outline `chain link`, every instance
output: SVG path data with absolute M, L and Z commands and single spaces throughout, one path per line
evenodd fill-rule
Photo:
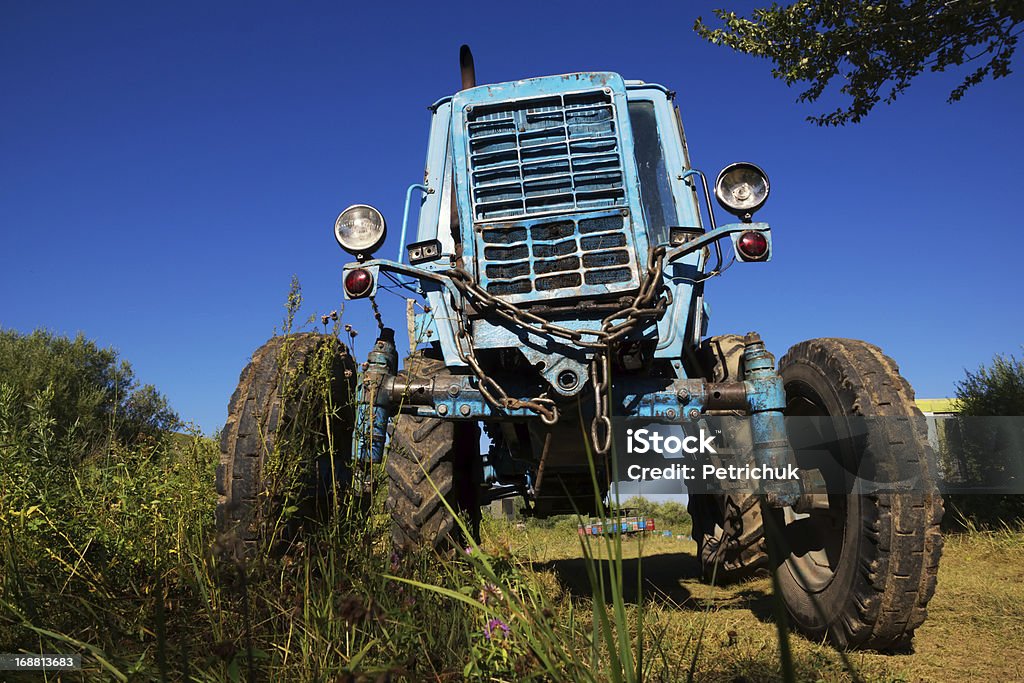
M 558 422 L 558 409 L 553 400 L 544 395 L 524 401 L 509 396 L 499 383 L 487 374 L 476 359 L 468 326 L 467 303 L 472 301 L 477 312 L 484 316 L 493 314 L 533 334 L 564 339 L 579 347 L 593 349 L 594 354 L 588 371 L 595 398 L 595 415 L 591 425 L 591 436 L 596 454 L 606 457 L 611 447 L 612 431 L 609 390 L 611 355 L 619 343 L 642 324 L 660 318 L 671 303 L 671 295 L 663 285 L 665 246 L 658 246 L 649 250 L 646 270 L 641 277 L 639 290 L 629 305 L 603 319 L 599 330 L 573 330 L 553 323 L 538 315 L 497 297 L 484 290 L 464 268 L 454 268 L 447 271 L 454 285 L 463 296 L 457 314 L 456 346 L 459 354 L 478 378 L 480 391 L 488 402 L 497 409 L 512 410 L 525 408 L 537 413 L 547 425 Z
M 610 449 L 612 433 L 609 402 L 610 349 L 595 355 L 590 365 L 589 371 L 591 383 L 594 391 L 595 407 L 595 416 L 591 424 L 591 436 L 594 448 L 598 455 L 606 455 Z

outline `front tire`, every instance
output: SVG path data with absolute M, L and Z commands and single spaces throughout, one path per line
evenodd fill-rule
M 768 576 L 770 564 L 765 541 L 760 498 L 756 495 L 748 493 L 726 494 L 695 494 L 691 496 L 688 511 L 693 521 L 692 534 L 696 544 L 704 582 L 715 585 L 724 585 Z
M 865 416 L 864 433 L 858 434 L 847 420 L 825 420 L 823 439 L 832 442 L 832 461 L 837 465 L 820 468 L 830 492 L 825 506 L 816 506 L 810 513 L 800 514 L 790 508 L 765 510 L 765 524 L 783 600 L 796 627 L 814 640 L 828 639 L 840 649 L 905 650 L 910 644 L 915 630 L 925 620 L 927 604 L 934 592 L 942 543 L 939 526 L 944 507 L 935 485 L 924 417 L 914 404 L 912 388 L 900 375 L 896 363 L 877 348 L 862 341 L 843 339 L 816 339 L 797 344 L 780 360 L 779 371 L 785 383 L 788 417 L 822 417 Z M 888 481 L 917 479 L 914 492 L 860 492 L 854 488 L 856 477 L 874 478 L 883 474 Z M 811 461 L 797 449 L 797 465 L 809 468 Z
M 221 455 L 216 478 L 217 490 L 216 525 L 220 532 L 237 534 L 247 557 L 285 552 L 305 524 L 325 518 L 335 497 L 347 485 L 350 473 L 353 408 L 351 398 L 355 364 L 347 350 L 335 337 L 314 333 L 303 333 L 275 337 L 257 350 L 241 374 L 239 384 L 230 401 L 228 419 L 221 435 Z
M 392 421 L 391 440 L 386 462 L 389 484 L 387 505 L 392 517 L 392 538 L 394 547 L 404 552 L 419 548 L 430 548 L 445 554 L 465 540 L 452 512 L 467 514 L 470 534 L 479 541 L 480 507 L 480 480 L 474 474 L 480 471 L 479 445 L 480 431 L 476 423 L 448 420 L 409 414 L 398 414 Z M 445 369 L 444 361 L 417 351 L 407 359 L 399 375 L 411 381 L 433 377 Z

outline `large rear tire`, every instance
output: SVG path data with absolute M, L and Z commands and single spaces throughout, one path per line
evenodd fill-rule
M 788 416 L 866 416 L 863 425 L 851 426 L 847 420 L 829 420 L 818 443 L 833 441 L 831 460 L 840 466 L 819 467 L 830 492 L 825 507 L 817 504 L 810 513 L 800 514 L 789 508 L 765 510 L 765 522 L 783 601 L 795 626 L 815 641 L 827 638 L 839 649 L 903 650 L 909 646 L 915 629 L 925 620 L 927 603 L 934 593 L 942 543 L 939 526 L 944 509 L 935 485 L 932 453 L 927 441 L 925 420 L 913 401 L 913 390 L 900 375 L 896 363 L 871 344 L 850 339 L 816 339 L 797 344 L 780 360 L 779 371 L 785 383 Z M 913 491 L 858 493 L 856 477 L 870 479 L 883 475 L 917 483 Z M 796 457 L 801 468 L 812 466 L 812 461 L 797 448 Z
M 400 413 L 392 421 L 390 447 L 388 451 L 386 465 L 389 481 L 387 506 L 392 516 L 392 541 L 397 550 L 408 551 L 424 547 L 446 553 L 463 543 L 464 537 L 452 513 L 465 512 L 470 533 L 479 541 L 480 505 L 479 456 L 480 429 L 476 423 L 440 419 Z M 399 375 L 410 381 L 431 378 L 446 368 L 444 362 L 417 351 L 407 359 Z
M 243 545 L 246 557 L 286 551 L 304 525 L 327 517 L 335 497 L 341 493 L 350 478 L 351 435 L 353 422 L 352 387 L 355 365 L 345 346 L 334 337 L 311 332 L 275 337 L 257 350 L 241 375 L 238 386 L 230 401 L 227 422 L 221 434 L 221 455 L 216 478 L 218 497 L 215 522 L 220 533 L 235 532 Z

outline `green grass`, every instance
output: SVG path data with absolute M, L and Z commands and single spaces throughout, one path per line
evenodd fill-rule
M 780 653 L 773 620 L 770 581 L 763 580 L 726 588 L 703 585 L 685 521 L 671 538 L 652 536 L 591 544 L 588 563 L 572 521 L 518 524 L 485 519 L 483 544 L 472 553 L 443 563 L 428 555 L 392 556 L 380 496 L 367 515 L 354 510 L 281 561 L 250 564 L 233 561 L 231 548 L 213 532 L 215 446 L 199 435 L 146 449 L 97 454 L 77 472 L 39 473 L 29 467 L 44 442 L 30 440 L 2 453 L 4 486 L 0 492 L 0 571 L 0 651 L 82 652 L 86 668 L 59 680 L 292 680 L 461 680 L 465 678 L 598 680 L 726 680 L 780 680 Z M 1008 529 L 950 535 L 928 621 L 918 631 L 915 654 L 898 656 L 852 653 L 851 664 L 867 680 L 952 680 L 966 672 L 985 680 L 1010 680 L 1024 675 L 1012 652 L 1024 652 L 1024 530 Z M 850 676 L 834 649 L 791 636 L 796 680 L 849 680 Z M 606 606 L 594 598 L 598 574 L 603 577 Z
M 1024 678 L 1024 664 L 1013 653 L 1024 653 L 1024 528 L 989 532 L 976 531 L 948 536 L 936 593 L 929 607 L 929 617 L 917 633 L 913 655 L 886 655 L 858 652 L 847 655 L 862 678 L 874 681 L 1015 680 Z M 643 558 L 645 620 L 652 632 L 665 632 L 662 642 L 670 643 L 676 657 L 687 661 L 694 656 L 698 635 L 702 641 L 695 669 L 695 680 L 772 681 L 780 679 L 779 651 L 772 611 L 771 582 L 767 578 L 729 587 L 715 587 L 700 583 L 695 546 L 683 530 L 672 538 L 654 537 L 622 543 L 628 586 Z M 582 562 L 573 530 L 539 528 L 529 524 L 522 529 L 495 522 L 489 526 L 490 543 L 508 546 L 510 553 L 531 560 L 536 580 L 547 587 L 554 599 L 573 598 L 581 615 L 590 610 L 592 591 L 580 571 Z M 832 647 L 811 642 L 792 634 L 790 640 L 797 680 L 845 681 L 851 679 L 838 654 Z M 635 600 L 635 591 L 626 597 Z
M 471 680 L 700 681 L 849 680 L 855 675 L 870 681 L 1007 680 L 1024 678 L 1016 653 L 1024 651 L 1024 529 L 976 530 L 948 537 L 936 594 L 912 655 L 849 654 L 791 635 L 780 638 L 769 579 L 724 588 L 702 584 L 687 517 L 678 505 L 650 510 L 674 535 L 580 539 L 574 518 L 511 523 L 485 518 L 482 543 L 443 560 L 428 551 L 400 557 L 391 550 L 382 467 L 376 466 L 369 475 L 376 489 L 368 508 L 343 500 L 331 524 L 304 537 L 291 554 L 279 559 L 244 560 L 237 541 L 214 531 L 216 443 L 196 432 L 146 440 L 127 447 L 112 438 L 99 449 L 68 439 L 43 400 L 17 407 L 0 384 L 0 652 L 82 653 L 84 669 L 49 677 L 61 681 L 448 681 Z M 300 298 L 294 286 L 285 327 L 290 330 Z M 38 674 L 6 674 L 6 680 L 40 680 Z

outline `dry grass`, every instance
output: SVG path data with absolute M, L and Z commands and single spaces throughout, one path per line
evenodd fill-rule
M 997 532 L 975 532 L 947 537 L 937 591 L 929 606 L 929 618 L 917 633 L 914 652 L 905 656 L 855 652 L 848 656 L 858 675 L 868 681 L 899 681 L 1024 680 L 1024 531 L 1020 529 Z M 772 617 L 771 581 L 764 579 L 729 587 L 711 587 L 700 582 L 694 542 L 682 534 L 668 539 L 660 536 L 623 542 L 625 595 L 630 603 L 637 604 L 636 574 L 642 572 L 646 621 L 665 634 L 660 647 L 688 668 L 695 652 L 694 680 L 763 681 L 780 679 L 777 636 Z M 592 591 L 587 579 L 578 539 L 569 528 L 540 529 L 530 525 L 520 529 L 497 522 L 490 527 L 487 545 L 508 547 L 516 556 L 531 559 L 535 577 L 554 599 L 564 595 L 571 597 L 582 614 L 589 612 Z M 852 678 L 835 649 L 794 635 L 791 642 L 798 681 L 844 681 Z M 681 681 L 688 676 L 685 668 L 679 671 Z M 602 551 L 597 543 L 597 558 Z

